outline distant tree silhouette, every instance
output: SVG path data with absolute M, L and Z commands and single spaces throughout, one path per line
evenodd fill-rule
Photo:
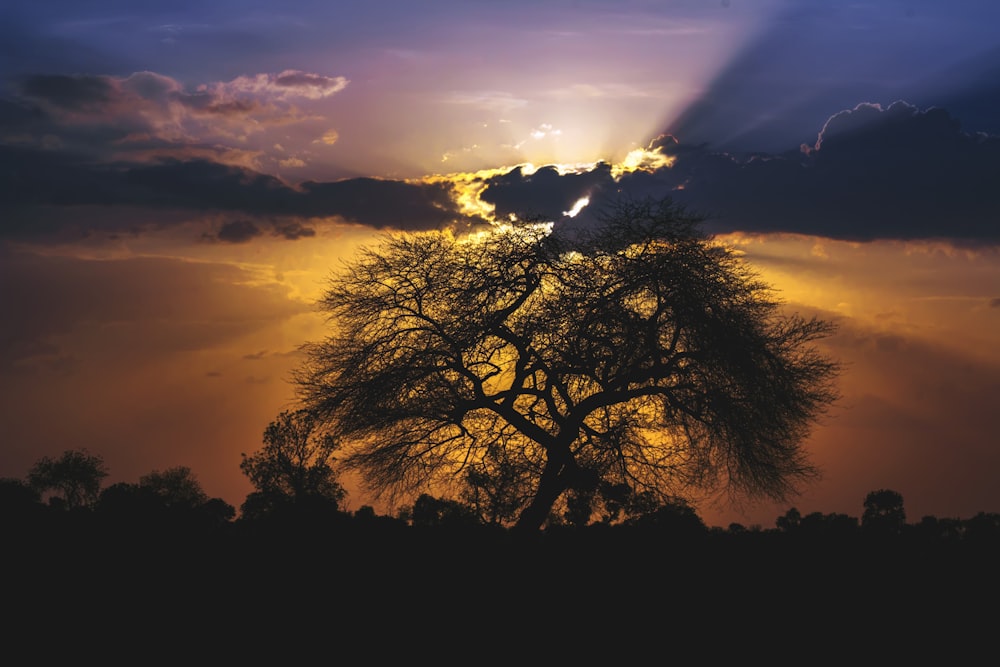
M 864 510 L 861 520 L 862 527 L 867 531 L 880 534 L 897 535 L 901 533 L 906 523 L 906 517 L 903 498 L 901 494 L 889 489 L 880 489 L 868 493 L 864 501 Z
M 858 518 L 842 513 L 825 513 L 816 511 L 801 517 L 799 525 L 799 533 L 803 536 L 828 539 L 833 538 L 850 538 L 857 534 L 859 527 Z
M 304 405 L 345 444 L 344 467 L 360 472 L 374 493 L 413 494 L 425 489 L 471 485 L 491 498 L 487 515 L 507 518 L 517 505 L 516 528 L 541 528 L 560 501 L 577 518 L 600 488 L 623 484 L 635 491 L 656 493 L 664 500 L 722 487 L 736 495 L 785 499 L 816 474 L 801 445 L 811 425 L 836 396 L 832 385 L 838 365 L 819 353 L 813 344 L 833 331 L 830 323 L 783 313 L 776 297 L 735 254 L 700 232 L 701 219 L 668 202 L 622 203 L 608 211 L 597 228 L 568 230 L 530 222 L 515 223 L 463 238 L 443 231 L 387 236 L 381 247 L 365 249 L 332 278 L 321 304 L 332 320 L 331 337 L 305 346 L 307 361 L 295 375 Z
M 1000 544 L 1000 513 L 992 512 L 979 512 L 972 517 L 964 521 L 964 526 L 963 537 L 969 541 L 984 542 L 989 542 L 995 544 Z
M 460 500 L 475 511 L 483 523 L 491 525 L 507 525 L 514 521 L 521 510 L 531 499 L 532 474 L 510 458 L 517 456 L 516 449 L 504 447 L 495 447 L 490 458 L 491 465 L 470 464 L 465 471 L 464 484 L 459 491 Z
M 49 508 L 42 504 L 40 493 L 25 481 L 14 478 L 0 478 L 0 523 L 4 527 L 0 530 L 18 528 L 35 528 L 42 520 L 43 515 L 49 513 Z
M 161 471 L 155 470 L 139 478 L 139 486 L 150 490 L 162 499 L 165 505 L 169 507 L 192 508 L 202 505 L 210 499 L 202 488 L 200 483 L 190 468 L 186 466 L 178 466 Z
M 85 449 L 67 450 L 58 458 L 43 457 L 37 461 L 29 471 L 27 479 L 29 485 L 41 494 L 53 493 L 49 500 L 50 504 L 63 505 L 70 510 L 92 506 L 98 499 L 103 481 L 109 473 L 102 457 L 91 454 Z
M 42 499 L 39 491 L 24 481 L 16 478 L 0 478 L 0 508 L 4 511 L 17 511 L 24 508 L 40 504 Z
M 940 518 L 933 516 L 923 516 L 920 521 L 913 526 L 913 533 L 924 540 L 954 542 L 963 539 L 965 531 L 965 521 L 953 518 Z
M 797 508 L 793 507 L 787 511 L 785 515 L 778 517 L 776 521 L 776 527 L 783 532 L 793 532 L 799 529 L 801 525 L 802 518 L 801 514 Z
M 450 499 L 436 498 L 428 494 L 421 494 L 414 503 L 410 514 L 412 526 L 425 528 L 432 527 L 447 527 L 456 528 L 478 526 L 482 523 L 474 510 L 463 503 Z
M 671 502 L 667 503 L 655 509 L 629 518 L 625 521 L 625 525 L 663 530 L 667 530 L 676 535 L 685 535 L 692 536 L 707 533 L 708 529 L 693 507 L 682 498 L 678 498 Z
M 374 508 L 370 505 L 365 504 L 358 508 L 354 513 L 354 517 L 362 521 L 374 521 L 378 516 Z
M 241 514 L 248 519 L 282 511 L 314 511 L 337 510 L 346 496 L 346 491 L 339 481 L 334 454 L 339 445 L 334 436 L 318 429 L 319 424 L 311 413 L 304 411 L 284 411 L 266 427 L 263 436 L 264 447 L 251 455 L 241 454 L 240 468 L 257 490 L 248 495 L 241 508 Z
M 165 502 L 153 489 L 129 482 L 117 482 L 101 490 L 96 507 L 103 515 L 124 521 L 139 523 L 152 519 L 165 510 Z
M 166 528 L 188 530 L 209 530 L 220 527 L 233 519 L 236 513 L 236 508 L 220 498 L 209 498 L 190 469 L 184 465 L 161 471 L 154 471 L 141 477 L 138 484 L 121 482 L 110 485 L 101 491 L 96 507 L 99 514 L 120 529 L 156 532 Z
M 232 505 L 221 498 L 217 497 L 210 497 L 204 502 L 192 509 L 198 517 L 202 524 L 208 527 L 218 527 L 229 523 L 236 517 L 236 508 Z

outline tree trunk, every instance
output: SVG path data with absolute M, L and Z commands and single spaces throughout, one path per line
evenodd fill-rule
M 548 517 L 557 499 L 567 488 L 567 477 L 564 473 L 566 466 L 549 460 L 541 476 L 538 489 L 530 504 L 523 510 L 514 526 L 516 532 L 530 533 L 538 531 Z

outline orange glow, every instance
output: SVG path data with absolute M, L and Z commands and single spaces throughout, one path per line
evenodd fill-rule
M 626 173 L 637 171 L 646 171 L 651 172 L 661 168 L 672 166 L 675 160 L 672 156 L 662 155 L 660 147 L 651 151 L 646 149 L 639 148 L 630 151 L 622 161 L 612 166 L 612 174 L 616 180 Z

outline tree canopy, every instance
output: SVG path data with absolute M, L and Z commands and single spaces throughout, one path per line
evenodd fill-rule
M 839 367 L 813 344 L 833 331 L 832 323 L 790 313 L 738 255 L 701 232 L 701 219 L 668 201 L 620 203 L 590 229 L 553 228 L 552 224 L 521 222 L 462 237 L 445 231 L 387 235 L 379 246 L 364 248 L 332 276 L 320 305 L 330 319 L 330 337 L 304 345 L 306 360 L 294 376 L 305 408 L 344 444 L 343 466 L 360 473 L 374 495 L 414 494 L 434 487 L 483 501 L 487 512 L 526 530 L 542 527 L 558 503 L 651 493 L 668 503 L 697 491 L 726 490 L 737 496 L 786 498 L 817 473 L 803 449 L 804 440 L 816 419 L 836 397 L 834 382 Z
M 336 508 L 346 496 L 346 491 L 338 480 L 339 473 L 334 466 L 336 460 L 333 455 L 339 446 L 333 435 L 320 431 L 318 421 L 308 411 L 283 411 L 265 429 L 263 436 L 264 446 L 253 454 L 241 454 L 240 469 L 257 490 L 248 495 L 241 509 L 243 515 L 252 518 L 286 509 L 315 509 L 318 504 Z
M 166 506 L 185 508 L 192 508 L 200 506 L 209 501 L 209 497 L 202 488 L 200 482 L 189 466 L 177 466 L 161 471 L 155 470 L 139 478 L 139 486 L 156 494 Z
M 27 476 L 28 484 L 40 494 L 50 492 L 54 494 L 50 501 L 58 497 L 68 510 L 91 506 L 98 500 L 103 480 L 109 474 L 103 458 L 84 449 L 64 451 L 58 458 L 42 457 L 33 465 Z

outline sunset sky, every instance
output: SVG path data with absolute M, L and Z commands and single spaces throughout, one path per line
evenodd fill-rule
M 1000 3 L 977 0 L 786 0 L 328 1 L 306 0 L 8 1 L 0 11 L 0 476 L 23 478 L 38 458 L 84 447 L 106 459 L 111 484 L 179 465 L 190 466 L 206 491 L 238 507 L 252 487 L 239 470 L 240 453 L 259 450 L 264 427 L 295 398 L 290 378 L 302 343 L 324 336 L 324 319 L 314 306 L 328 275 L 358 247 L 394 230 L 475 229 L 512 214 L 585 222 L 615 197 L 670 197 L 706 216 L 705 229 L 738 248 L 793 310 L 839 323 L 826 349 L 845 364 L 839 402 L 813 433 L 807 448 L 824 477 L 791 503 L 697 507 L 708 525 L 772 525 L 788 508 L 860 516 L 869 490 L 900 491 L 911 523 L 925 516 L 967 518 L 1000 505 Z M 370 502 L 355 489 L 347 500 L 351 509 Z

